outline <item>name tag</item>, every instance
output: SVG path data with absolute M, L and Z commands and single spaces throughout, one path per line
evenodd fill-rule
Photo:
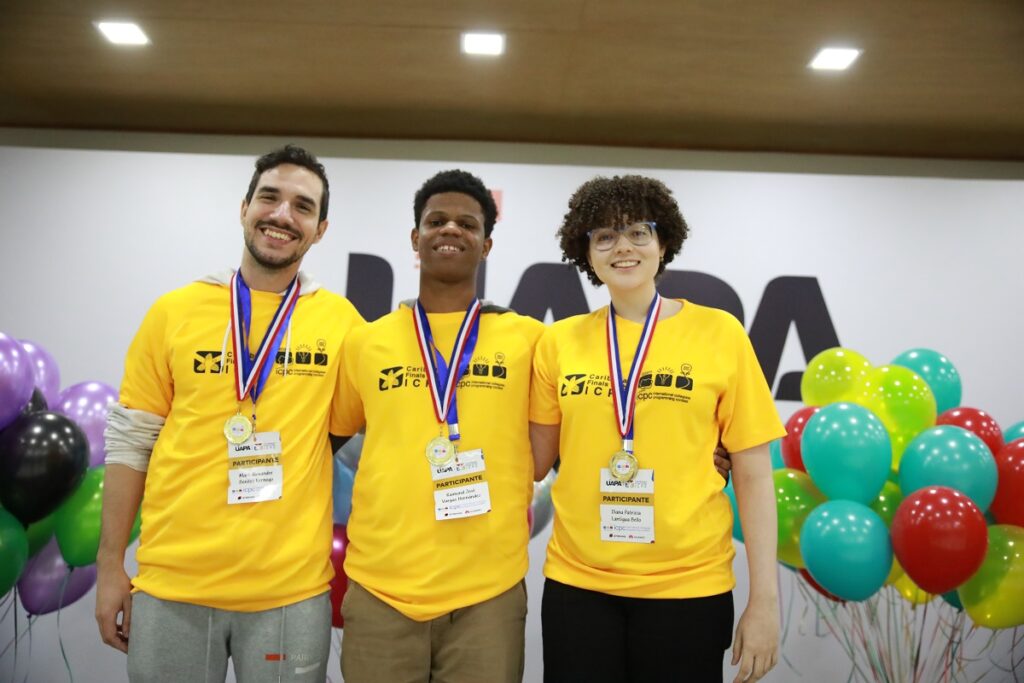
M 486 514 L 491 510 L 488 484 L 486 480 L 486 466 L 482 448 L 458 453 L 453 461 L 443 465 L 430 467 L 434 486 L 435 520 L 444 521 Z
M 280 432 L 258 432 L 241 444 L 228 444 L 229 472 L 227 499 L 228 504 L 258 503 L 280 499 L 283 494 L 283 470 L 281 462 L 282 446 Z
M 640 469 L 631 481 L 621 481 L 613 477 L 608 467 L 600 470 L 600 532 L 602 541 L 638 543 L 655 543 L 654 524 L 654 469 Z

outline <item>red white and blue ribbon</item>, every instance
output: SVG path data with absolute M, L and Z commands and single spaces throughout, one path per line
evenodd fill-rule
M 250 357 L 247 343 L 251 318 L 251 296 L 249 288 L 238 270 L 231 277 L 231 333 L 234 358 L 236 396 L 239 402 L 243 401 L 246 395 L 250 395 L 254 405 L 263 390 L 273 365 L 273 360 L 300 294 L 300 283 L 297 276 L 289 286 L 254 356 Z
M 627 377 L 623 381 L 620 359 L 614 306 L 610 303 L 607 321 L 607 344 L 609 368 L 613 390 L 612 395 L 618 421 L 619 432 L 623 440 L 623 450 L 633 453 L 634 419 L 637 389 L 642 367 L 652 341 L 661 307 L 661 296 L 656 293 L 649 307 L 634 357 Z
M 475 297 L 467 309 L 454 344 L 448 364 L 435 346 L 426 313 L 418 299 L 412 311 L 416 335 L 428 380 L 428 384 L 436 417 L 439 422 L 447 422 L 449 429 L 448 439 L 455 441 L 459 439 L 456 391 L 458 380 L 466 373 L 478 337 L 481 302 Z

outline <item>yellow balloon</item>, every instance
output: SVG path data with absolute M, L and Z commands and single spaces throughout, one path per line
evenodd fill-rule
M 957 591 L 964 608 L 975 624 L 993 629 L 1014 627 L 1024 624 L 1024 528 L 1013 525 L 1001 524 L 988 527 L 989 543 L 983 563 L 977 572 L 966 582 Z
M 871 367 L 870 361 L 862 355 L 854 351 L 840 347 L 833 347 L 819 353 L 810 360 L 801 380 L 801 394 L 803 402 L 810 406 L 823 406 L 834 402 L 846 400 L 847 395 L 862 383 Z
M 928 384 L 919 376 L 907 368 L 893 364 L 870 369 L 863 380 L 848 396 L 848 400 L 869 409 L 880 419 L 890 435 L 893 444 L 894 464 L 898 465 L 899 459 L 908 443 L 923 430 L 934 425 L 937 415 L 936 400 Z
M 892 585 L 900 594 L 904 599 L 914 605 L 921 605 L 929 602 L 936 597 L 924 591 L 915 584 L 910 577 L 903 573 L 901 568 L 901 576 L 894 581 Z
M 895 586 L 897 581 L 901 578 L 905 576 L 905 572 L 894 555 L 892 566 L 889 574 L 885 582 L 886 584 Z

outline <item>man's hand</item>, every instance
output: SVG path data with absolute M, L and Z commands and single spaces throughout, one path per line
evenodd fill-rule
M 744 611 L 737 626 L 733 648 L 732 665 L 739 665 L 739 672 L 732 683 L 752 683 L 762 678 L 776 665 L 778 653 L 779 623 L 777 604 L 772 601 L 766 601 L 759 603 L 751 602 Z
M 121 651 L 127 653 L 131 616 L 132 597 L 130 580 L 122 566 L 116 565 L 103 568 L 97 567 L 98 572 L 95 616 L 98 624 L 101 637 L 104 643 Z M 118 614 L 122 616 L 119 624 Z
M 732 466 L 731 456 L 720 443 L 714 451 L 714 461 L 715 467 L 720 475 L 725 479 L 726 483 L 728 483 Z

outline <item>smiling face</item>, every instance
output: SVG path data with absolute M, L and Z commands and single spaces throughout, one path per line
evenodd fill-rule
M 426 201 L 417 227 L 411 231 L 412 248 L 419 253 L 421 276 L 447 283 L 475 282 L 478 265 L 490 251 L 492 240 L 484 237 L 484 213 L 479 203 L 468 195 L 456 192 L 446 192 L 433 195 Z
M 327 221 L 319 219 L 323 183 L 315 173 L 303 167 L 291 164 L 282 164 L 264 172 L 260 177 L 250 201 L 242 201 L 241 220 L 246 248 L 243 258 L 248 259 L 264 269 L 276 271 L 297 267 L 310 247 L 321 239 L 327 227 Z
M 596 275 L 612 292 L 629 290 L 650 285 L 658 274 L 661 261 L 667 248 L 660 244 L 656 229 L 650 242 L 642 246 L 637 246 L 622 232 L 617 233 L 618 238 L 611 248 L 603 251 L 598 249 L 595 240 L 591 239 L 587 256 L 590 265 Z M 622 225 L 628 226 L 635 221 L 623 216 Z

